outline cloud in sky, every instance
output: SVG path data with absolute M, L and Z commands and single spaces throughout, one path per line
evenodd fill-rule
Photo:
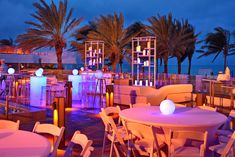
M 189 22 L 195 26 L 197 32 L 201 32 L 200 38 L 204 38 L 205 34 L 211 31 L 217 26 L 221 26 L 229 30 L 234 31 L 235 29 L 234 11 L 235 5 L 235 0 L 167 0 L 163 1 L 157 0 L 68 0 L 69 7 L 74 8 L 74 17 L 84 17 L 83 25 L 89 21 L 100 15 L 112 14 L 115 12 L 122 12 L 125 18 L 125 22 L 126 26 L 136 21 L 141 21 L 147 24 L 147 18 L 158 14 L 163 15 L 167 14 L 171 12 L 175 18 L 180 19 L 189 19 Z M 40 0 L 0 0 L 0 14 L 1 18 L 0 23 L 0 38 L 8 38 L 10 37 L 14 39 L 17 35 L 24 33 L 27 26 L 24 21 L 32 19 L 30 14 L 34 12 L 33 2 L 37 2 Z M 59 2 L 59 0 L 54 0 L 55 4 Z M 46 2 L 51 2 L 51 0 L 46 0 Z M 204 62 L 203 59 L 200 61 Z

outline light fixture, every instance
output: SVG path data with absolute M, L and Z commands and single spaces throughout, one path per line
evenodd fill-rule
M 72 75 L 78 75 L 78 70 L 77 69 L 73 69 L 72 73 L 74 74 Z
M 8 74 L 14 74 L 15 73 L 15 69 L 13 68 L 9 68 L 8 70 Z
M 167 115 L 173 114 L 175 110 L 175 105 L 173 101 L 166 99 L 168 100 L 163 100 L 160 104 L 160 110 L 162 114 Z
M 43 69 L 41 68 L 39 68 L 39 69 L 35 71 L 36 76 L 41 77 L 43 73 Z
M 83 71 L 84 71 L 84 67 L 81 67 L 80 70 Z

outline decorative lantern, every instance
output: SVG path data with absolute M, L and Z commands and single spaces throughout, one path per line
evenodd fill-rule
M 113 106 L 113 85 L 106 85 L 106 107 L 111 106 Z
M 160 110 L 162 114 L 167 115 L 173 114 L 173 113 L 175 110 L 175 105 L 173 101 L 169 100 L 163 100 L 160 105 Z

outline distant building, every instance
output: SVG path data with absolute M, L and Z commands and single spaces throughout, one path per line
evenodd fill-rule
M 39 66 L 39 64 L 43 66 L 52 66 L 56 67 L 57 63 L 57 58 L 55 52 L 34 52 L 30 54 L 14 54 L 0 53 L 0 59 L 6 60 L 5 61 L 5 63 L 9 65 L 14 65 L 15 67 L 19 67 L 15 65 L 21 64 L 25 66 L 23 67 Z M 79 68 L 79 67 L 83 66 L 83 62 L 81 61 L 79 56 L 77 52 L 70 52 L 64 51 L 62 57 L 62 62 L 64 66 L 65 69 Z

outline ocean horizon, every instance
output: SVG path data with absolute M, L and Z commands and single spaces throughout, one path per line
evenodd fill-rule
M 191 75 L 198 75 L 204 73 L 209 72 L 210 75 L 210 72 L 213 72 L 213 75 L 218 75 L 219 71 L 220 72 L 224 73 L 223 66 L 224 65 L 217 65 L 212 64 L 208 65 L 192 65 L 191 68 Z M 177 65 L 168 65 L 168 73 L 172 74 L 176 74 L 178 73 L 178 69 Z M 125 64 L 124 63 L 122 72 L 130 72 L 131 74 L 131 65 Z M 66 69 L 70 69 L 70 70 L 74 68 L 78 68 L 78 69 L 84 66 L 83 64 L 75 65 L 70 65 L 70 67 L 67 63 Z M 188 70 L 188 65 L 181 65 L 181 74 L 187 74 Z M 235 71 L 235 65 L 228 65 L 228 66 L 230 70 L 231 76 L 233 76 Z M 164 71 L 164 65 L 160 66 L 158 66 L 158 73 L 163 73 Z M 117 72 L 120 72 L 120 68 L 121 67 L 117 66 Z

